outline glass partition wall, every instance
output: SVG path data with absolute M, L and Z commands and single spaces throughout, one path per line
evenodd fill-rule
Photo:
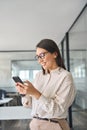
M 69 32 L 69 36 L 70 50 L 70 69 L 72 73 L 74 80 L 76 86 L 77 92 L 75 103 L 72 110 L 73 112 L 73 117 L 74 123 L 73 121 L 74 129 L 78 129 L 85 130 L 87 129 L 87 118 L 86 120 L 87 116 L 87 6 L 84 11 L 76 23 L 73 27 Z M 73 42 L 75 44 L 76 42 L 76 46 L 73 46 Z
M 68 71 L 69 70 L 71 72 L 74 79 L 75 84 L 77 93 L 76 92 L 76 97 L 74 102 L 72 106 L 72 109 L 69 110 L 69 119 L 70 125 L 73 129 L 74 130 L 86 130 L 87 128 L 87 95 L 87 3 L 86 5 L 83 9 L 78 17 L 72 26 L 66 34 L 63 40 L 60 45 L 61 53 L 64 59 L 65 64 Z

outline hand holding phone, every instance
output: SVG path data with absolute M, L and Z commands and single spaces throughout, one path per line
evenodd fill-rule
M 20 78 L 19 76 L 14 76 L 12 77 L 13 79 L 16 83 L 19 82 L 23 84 L 23 82 Z
M 19 76 L 14 76 L 12 77 L 13 79 L 16 83 L 19 82 L 23 84 L 23 81 L 21 80 Z M 25 96 L 25 94 L 20 94 L 21 96 Z

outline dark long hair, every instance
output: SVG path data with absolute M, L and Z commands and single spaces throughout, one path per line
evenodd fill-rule
M 51 53 L 52 53 L 56 52 L 57 54 L 57 58 L 55 59 L 58 66 L 63 68 L 66 69 L 62 58 L 58 47 L 57 45 L 53 40 L 49 39 L 44 39 L 40 41 L 36 46 L 36 48 L 39 48 L 37 47 L 42 48 L 46 50 Z M 45 71 L 42 67 L 43 71 L 43 74 L 45 74 Z

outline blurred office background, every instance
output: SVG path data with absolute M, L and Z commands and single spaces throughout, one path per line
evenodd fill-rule
M 44 2 L 40 0 L 38 4 L 36 1 L 20 0 L 16 1 L 8 0 L 9 1 L 3 0 L 5 1 L 0 1 L 0 39 L 0 101 L 3 98 L 10 98 L 9 102 L 0 103 L 0 108 L 1 114 L 7 107 L 7 113 L 8 117 L 4 114 L 0 119 L 0 130 L 7 130 L 11 129 L 16 130 L 28 130 L 29 128 L 30 116 L 28 120 L 27 117 L 23 117 L 22 112 L 21 96 L 17 92 L 15 88 L 15 84 L 13 80 L 12 81 L 12 76 L 16 75 L 20 76 L 22 80 L 30 80 L 32 83 L 36 74 L 41 68 L 37 61 L 35 59 L 35 45 L 43 38 L 50 38 L 56 41 L 59 47 L 67 69 L 72 73 L 76 87 L 77 92 L 75 100 L 72 106 L 69 110 L 69 114 L 68 119 L 70 126 L 72 130 L 87 130 L 87 73 L 87 0 L 81 0 L 71 1 L 67 0 L 66 2 L 62 1 L 55 0 L 50 2 L 49 0 Z M 11 120 L 11 115 L 8 114 L 11 109 L 18 111 L 14 108 L 20 109 L 20 114 L 18 113 L 20 117 L 18 119 L 18 115 L 15 115 Z M 62 8 L 59 8 L 59 4 L 60 6 Z M 3 95 L 4 92 L 4 97 Z

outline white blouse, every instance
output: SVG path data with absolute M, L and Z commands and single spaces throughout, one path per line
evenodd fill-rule
M 42 93 L 41 97 L 38 100 L 31 96 L 27 95 L 24 97 L 22 97 L 22 104 L 26 107 L 31 107 L 32 109 L 32 116 L 37 116 L 43 118 L 57 118 L 59 119 L 66 118 L 68 114 L 68 109 L 72 104 L 75 98 L 76 91 L 75 88 L 73 80 L 71 73 L 66 70 L 65 70 L 62 68 L 58 68 L 56 69 L 51 71 L 51 72 L 44 75 L 43 74 L 41 70 L 39 73 L 37 73 L 33 86 L 34 84 L 35 88 Z

